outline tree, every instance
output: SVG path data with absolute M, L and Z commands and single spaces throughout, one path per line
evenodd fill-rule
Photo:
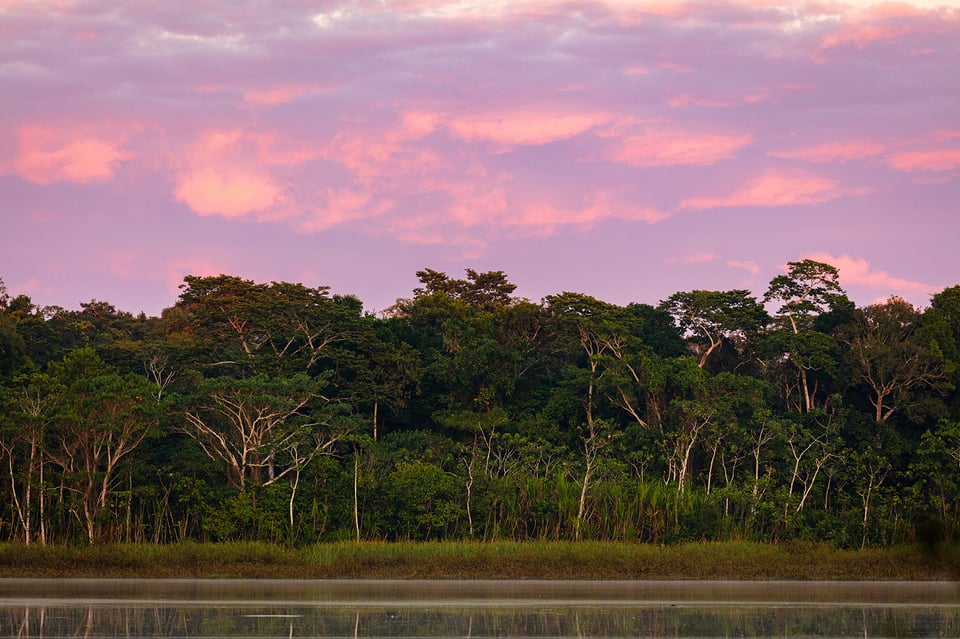
M 61 362 L 51 366 L 51 375 L 63 388 L 62 400 L 58 403 L 50 440 L 49 457 L 63 471 L 68 488 L 78 501 L 79 517 L 84 525 L 88 543 L 96 542 L 101 516 L 108 508 L 108 500 L 116 488 L 115 483 L 120 462 L 144 442 L 153 422 L 150 384 L 144 378 L 133 374 L 122 375 L 104 363 L 91 348 L 83 348 L 71 353 Z
M 340 398 L 369 412 L 372 440 L 377 441 L 382 423 L 387 415 L 394 414 L 409 405 L 411 399 L 417 391 L 423 375 L 420 353 L 411 345 L 402 341 L 400 324 L 397 318 L 380 320 L 367 316 L 362 319 L 362 326 L 351 344 L 352 348 L 340 350 L 337 355 L 336 380 Z
M 773 277 L 764 298 L 764 302 L 781 302 L 779 319 L 788 325 L 793 338 L 784 339 L 782 344 L 786 349 L 786 359 L 798 372 L 802 411 L 809 412 L 816 407 L 816 388 L 811 388 L 809 376 L 812 371 L 821 370 L 829 364 L 830 339 L 814 329 L 814 321 L 818 315 L 831 309 L 850 303 L 839 283 L 839 270 L 828 264 L 806 259 L 801 261 L 788 263 L 788 274 Z
M 461 300 L 471 307 L 489 311 L 496 308 L 510 305 L 513 301 L 512 294 L 517 286 L 508 281 L 503 271 L 479 272 L 472 269 L 466 269 L 467 279 L 453 279 L 444 273 L 428 269 L 424 269 L 415 273 L 423 286 L 414 289 L 415 299 L 434 295 L 441 295 Z M 409 301 L 401 300 L 398 304 L 401 310 Z
M 782 303 L 780 310 L 781 316 L 786 317 L 794 334 L 810 327 L 815 316 L 846 300 L 846 295 L 839 283 L 839 272 L 837 268 L 825 263 L 807 259 L 797 262 L 788 262 L 788 274 L 776 276 L 770 283 L 763 302 L 778 301 Z
M 615 306 L 583 294 L 566 292 L 546 298 L 548 316 L 554 321 L 554 327 L 562 341 L 572 341 L 579 346 L 583 368 L 574 365 L 570 369 L 574 377 L 574 383 L 581 391 L 580 402 L 583 410 L 584 420 L 581 434 L 584 468 L 575 527 L 575 539 L 579 540 L 586 507 L 586 497 L 602 451 L 610 443 L 613 434 L 609 420 L 597 419 L 595 413 L 600 379 L 606 368 L 605 363 L 623 344 L 626 338 L 624 328 L 618 321 L 620 317 Z
M 713 291 L 696 290 L 676 293 L 661 302 L 660 308 L 670 313 L 675 319 L 680 329 L 688 335 L 698 355 L 698 367 L 704 368 L 710 356 L 727 342 L 741 345 L 749 336 L 758 332 L 767 322 L 769 318 L 762 305 L 746 290 Z
M 846 345 L 845 358 L 852 373 L 851 382 L 863 382 L 867 387 L 870 402 L 875 409 L 875 422 L 885 422 L 908 401 L 909 393 L 920 386 L 936 390 L 945 380 L 942 362 L 930 354 L 917 331 L 922 315 L 920 311 L 901 298 L 893 297 L 885 302 L 868 306 L 855 313 L 854 321 L 841 329 L 839 338 Z
M 186 276 L 178 305 L 186 314 L 187 321 L 205 346 L 217 346 L 217 352 L 208 355 L 208 365 L 219 367 L 229 366 L 252 367 L 258 371 L 311 372 L 321 358 L 327 356 L 332 346 L 354 334 L 361 316 L 362 305 L 356 298 L 349 296 L 329 296 L 327 286 L 312 288 L 299 284 L 280 282 L 259 284 L 233 276 L 222 275 L 214 277 Z
M 944 372 L 952 388 L 952 392 L 948 395 L 947 401 L 951 419 L 960 420 L 960 285 L 946 288 L 932 297 L 930 306 L 924 313 L 919 331 L 922 335 L 920 338 L 927 347 L 931 355 L 942 359 Z
M 331 454 L 333 445 L 353 427 L 353 420 L 347 415 L 343 404 L 333 403 L 319 392 L 324 381 L 301 373 L 288 378 L 259 375 L 246 379 L 216 378 L 200 382 L 198 404 L 187 408 L 182 431 L 196 440 L 207 456 L 224 467 L 229 484 L 243 492 L 251 485 L 267 487 L 284 478 L 289 482 L 288 519 L 291 529 L 295 525 L 294 504 L 302 473 L 318 455 Z
M 20 367 L 27 363 L 26 347 L 23 337 L 18 333 L 15 320 L 5 313 L 0 313 L 0 379 L 13 373 Z
M 506 281 L 502 273 L 480 274 L 469 270 L 470 280 L 451 280 L 446 275 L 430 271 L 417 273 L 426 288 L 417 289 L 413 300 L 400 300 L 396 308 L 397 316 L 390 319 L 402 322 L 408 327 L 407 342 L 419 351 L 423 368 L 420 398 L 413 411 L 432 421 L 438 413 L 451 410 L 485 411 L 511 400 L 520 382 L 543 357 L 541 334 L 542 319 L 538 308 L 528 302 L 508 298 L 514 286 Z
M 47 540 L 46 528 L 44 483 L 48 451 L 46 442 L 54 412 L 62 396 L 63 388 L 47 374 L 33 371 L 16 376 L 6 393 L 0 392 L 0 415 L 4 416 L 0 430 L 0 452 L 6 457 L 9 474 L 10 492 L 16 519 L 23 532 L 24 543 L 29 546 L 34 540 L 35 531 L 40 544 L 45 545 Z
M 269 485 L 286 476 L 297 472 L 316 455 L 329 449 L 337 440 L 340 433 L 335 429 L 337 406 L 331 407 L 320 393 L 320 382 L 305 375 L 299 374 L 289 378 L 260 375 L 246 379 L 216 378 L 200 382 L 198 403 L 186 409 L 183 432 L 196 440 L 207 455 L 224 466 L 229 484 L 242 490 L 251 482 L 260 485 Z
M 928 535 L 944 534 L 950 540 L 960 531 L 960 477 L 957 470 L 960 465 L 960 423 L 945 420 L 941 420 L 936 427 L 924 433 L 919 444 L 916 457 L 910 469 L 912 475 L 916 482 L 914 488 L 916 501 L 928 510 L 927 515 L 939 524 L 940 530 L 931 530 L 923 531 Z M 923 540 L 933 545 L 941 540 L 936 538 Z

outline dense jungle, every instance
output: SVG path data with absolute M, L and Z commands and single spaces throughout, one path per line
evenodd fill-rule
M 359 298 L 288 282 L 259 283 L 228 275 L 185 278 L 179 298 L 158 317 L 131 314 L 94 299 L 77 310 L 40 306 L 0 289 L 0 541 L 40 544 L 156 543 L 224 541 L 265 541 L 296 545 L 349 540 L 630 541 L 666 544 L 703 540 L 810 541 L 850 548 L 957 539 L 960 520 L 960 285 L 940 291 L 922 310 L 897 297 L 859 308 L 847 298 L 833 265 L 806 260 L 791 263 L 759 299 L 747 290 L 677 292 L 659 303 L 618 306 L 581 293 L 562 292 L 535 302 L 519 298 L 504 272 L 466 271 L 464 280 L 428 268 L 417 273 L 421 285 L 380 316 L 365 313 Z

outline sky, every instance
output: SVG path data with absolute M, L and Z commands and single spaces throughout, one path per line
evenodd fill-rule
M 527 300 L 571 290 L 617 304 L 656 303 L 678 291 L 748 289 L 760 297 L 791 260 L 814 259 L 835 265 L 852 300 L 864 306 L 896 294 L 921 307 L 940 289 L 960 283 L 960 0 L 897 2 L 813 0 L 799 2 L 647 0 L 190 0 L 0 0 L 0 277 L 11 294 L 28 294 L 37 305 L 74 309 L 95 298 L 123 310 L 156 315 L 176 302 L 184 275 L 230 274 L 259 282 L 297 282 L 359 297 L 368 312 L 381 312 L 418 286 L 415 272 L 426 267 L 464 278 L 464 269 L 503 270 Z

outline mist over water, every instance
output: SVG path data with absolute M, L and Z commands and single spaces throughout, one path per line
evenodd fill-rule
M 404 581 L 22 580 L 0 580 L 0 637 L 437 637 L 441 636 L 486 637 L 947 637 L 960 635 L 960 597 L 956 583 L 848 582 L 695 582 Z

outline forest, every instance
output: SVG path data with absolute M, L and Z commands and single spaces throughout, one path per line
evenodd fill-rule
M 354 540 L 603 540 L 666 544 L 700 540 L 813 541 L 848 549 L 958 538 L 960 515 L 960 284 L 938 292 L 922 310 L 897 297 L 860 308 L 849 300 L 830 264 L 803 259 L 772 280 L 761 299 L 746 290 L 677 292 L 659 303 L 618 305 L 568 291 L 535 302 L 513 296 L 516 287 L 502 271 L 466 271 L 463 280 L 428 268 L 417 273 L 421 285 L 382 315 L 366 314 L 359 298 L 288 282 L 258 283 L 230 275 L 185 277 L 178 299 L 157 318 L 120 311 L 106 301 L 92 300 L 77 310 L 40 306 L 0 289 L 0 541 L 40 544 L 148 543 L 261 541 L 295 545 Z

